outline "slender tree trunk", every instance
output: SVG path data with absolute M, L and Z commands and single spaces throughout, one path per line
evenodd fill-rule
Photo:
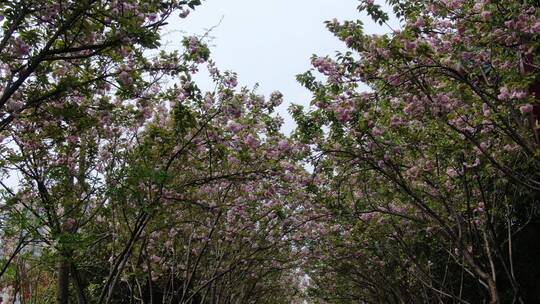
M 57 289 L 58 287 L 57 294 L 57 304 L 68 304 L 69 296 L 69 285 L 70 269 L 70 265 L 68 260 L 65 256 L 60 256 L 58 263 L 58 274 Z
M 75 291 L 76 291 L 77 300 L 78 304 L 86 304 L 86 299 L 84 291 L 84 286 L 78 271 L 74 264 L 72 262 L 71 264 L 71 278 L 73 279 Z
M 489 281 L 488 279 L 489 291 L 491 299 L 490 300 L 490 304 L 499 304 L 500 302 L 497 289 L 496 283 L 494 280 L 490 279 Z

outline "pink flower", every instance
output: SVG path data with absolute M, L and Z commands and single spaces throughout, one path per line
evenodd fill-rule
M 161 260 L 162 259 L 158 256 L 154 255 L 153 254 L 150 258 L 151 261 L 155 263 L 159 263 Z
M 256 139 L 253 135 L 249 134 L 248 135 L 245 139 L 245 144 L 249 146 L 249 147 L 253 149 L 257 148 L 260 144 L 259 140 Z
M 391 118 L 390 123 L 390 127 L 395 128 L 396 128 L 402 125 L 403 123 L 403 121 L 400 116 L 394 115 Z
M 271 104 L 275 107 L 276 107 L 282 104 L 283 100 L 283 95 L 282 93 L 278 91 L 275 91 L 271 93 L 270 98 Z
M 500 88 L 500 94 L 496 97 L 501 100 L 506 100 L 510 98 L 510 94 L 508 89 L 507 87 L 504 87 Z
M 503 148 L 504 150 L 508 152 L 512 152 L 518 149 L 518 146 L 516 145 L 506 144 Z
M 237 86 L 238 84 L 237 78 L 235 76 L 231 76 L 227 78 L 226 78 L 224 82 L 224 84 L 227 88 L 231 88 L 231 89 Z
M 373 136 L 377 136 L 376 137 L 380 136 L 384 134 L 384 130 L 382 130 L 382 129 L 378 127 L 374 127 L 372 130 L 372 132 Z
M 154 22 L 157 18 L 157 14 L 153 13 L 152 13 L 147 16 L 147 17 L 150 22 Z
M 346 45 L 349 47 L 351 47 L 353 45 L 354 41 L 354 37 L 352 36 L 348 36 L 345 40 Z
M 7 103 L 6 104 L 6 108 L 10 111 L 17 111 L 23 108 L 24 107 L 24 103 L 21 103 L 23 102 L 17 100 L 9 99 Z
M 369 212 L 367 213 L 362 213 L 364 214 L 360 215 L 360 219 L 363 221 L 369 221 L 373 218 L 374 218 L 376 214 L 373 212 Z
M 199 50 L 200 46 L 199 38 L 192 36 L 188 38 L 188 49 L 191 53 L 195 53 Z
M 428 161 L 425 163 L 424 170 L 428 172 L 432 172 L 434 170 L 434 166 L 433 162 L 429 161 Z
M 180 18 L 185 18 L 189 15 L 190 11 L 187 9 L 181 9 L 179 15 Z
M 241 124 L 234 122 L 230 122 L 227 127 L 229 130 L 230 131 L 236 134 L 236 133 L 240 132 L 243 128 Z
M 289 142 L 287 140 L 283 139 L 278 142 L 278 149 L 281 151 L 288 151 L 290 148 Z
M 321 73 L 327 76 L 338 76 L 338 69 L 336 63 L 331 60 L 332 59 L 321 57 L 317 57 L 312 60 L 313 67 L 314 66 Z
M 531 29 L 531 33 L 536 33 L 540 32 L 540 21 L 537 21 L 533 24 L 535 25 L 532 25 Z
M 521 113 L 525 114 L 530 113 L 533 111 L 533 106 L 530 104 L 527 104 L 520 106 L 520 108 L 519 108 L 521 112 Z
M 457 177 L 458 175 L 457 171 L 456 170 L 452 168 L 448 168 L 446 171 L 446 172 L 448 175 L 449 176 L 452 178 Z
M 119 81 L 124 85 L 130 85 L 132 83 L 132 79 L 128 72 L 126 71 L 122 71 L 119 75 Z
M 75 231 L 77 223 L 77 222 L 73 217 L 72 219 L 71 217 L 66 219 L 63 225 L 64 230 L 67 231 L 71 232 Z
M 505 26 L 506 26 L 510 29 L 514 29 L 516 26 L 516 24 L 514 20 L 509 20 L 504 22 Z
M 420 28 L 424 27 L 425 25 L 425 20 L 421 17 L 419 17 L 414 24 L 415 27 Z
M 338 119 L 342 122 L 346 122 L 350 120 L 352 118 L 349 112 L 350 111 L 340 111 L 338 114 Z
M 450 9 L 455 10 L 460 9 L 463 4 L 464 3 L 460 0 L 447 0 L 443 1 Z
M 482 11 L 480 15 L 481 15 L 482 19 L 486 20 L 490 18 L 492 14 L 490 11 Z
M 14 49 L 18 56 L 23 56 L 28 54 L 30 50 L 30 46 L 20 38 L 16 38 L 14 44 Z
M 491 110 L 487 104 L 483 104 L 482 110 L 483 112 L 484 117 L 490 117 L 492 113 Z
M 512 92 L 511 97 L 512 98 L 519 99 L 523 99 L 527 97 L 527 92 L 523 90 L 516 90 Z
M 405 41 L 404 46 L 404 48 L 408 51 L 414 51 L 416 49 L 417 45 L 417 43 L 415 42 L 409 41 Z
M 67 137 L 66 140 L 71 143 L 77 143 L 79 138 L 78 137 L 78 136 L 71 135 Z

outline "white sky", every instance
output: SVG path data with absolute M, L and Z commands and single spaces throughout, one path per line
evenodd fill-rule
M 185 19 L 173 18 L 168 29 L 169 33 L 164 38 L 173 48 L 181 36 L 180 31 L 190 34 L 199 35 L 221 22 L 210 34 L 214 37 L 211 56 L 221 70 L 237 71 L 240 85 L 252 87 L 259 82 L 258 92 L 267 96 L 274 90 L 280 90 L 285 96 L 285 103 L 277 109 L 285 120 L 284 130 L 287 134 L 295 127 L 287 112 L 287 108 L 292 102 L 308 106 L 311 94 L 296 82 L 295 76 L 310 69 L 310 58 L 312 54 L 323 55 L 334 55 L 336 50 L 345 50 L 345 46 L 327 30 L 323 22 L 335 18 L 339 20 L 351 20 L 360 19 L 364 22 L 366 32 L 373 33 L 388 32 L 387 28 L 377 26 L 365 15 L 355 10 L 359 2 L 355 0 L 207 0 Z M 205 89 L 204 79 L 200 86 Z

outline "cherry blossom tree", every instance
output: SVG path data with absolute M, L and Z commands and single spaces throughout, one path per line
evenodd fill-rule
M 57 302 L 68 301 L 107 303 L 121 301 L 156 302 L 177 301 L 181 303 L 234 301 L 275 303 L 277 296 L 284 303 L 290 303 L 297 291 L 283 282 L 294 282 L 302 253 L 298 248 L 311 231 L 304 228 L 316 215 L 306 204 L 305 190 L 311 178 L 300 164 L 308 151 L 307 146 L 290 140 L 279 132 L 283 120 L 273 112 L 282 101 L 282 94 L 276 91 L 267 99 L 245 88 L 237 88 L 236 74 L 229 72 L 220 72 L 209 58 L 208 48 L 198 37 L 188 37 L 183 40 L 184 53 L 162 54 L 142 62 L 140 81 L 145 81 L 141 91 L 129 93 L 134 83 L 118 77 L 118 88 L 91 96 L 70 96 L 53 103 L 41 105 L 41 114 L 13 121 L 7 131 L 5 151 L 6 168 L 23 174 L 16 189 L 5 184 L 5 201 L 12 211 L 6 213 L 8 226 L 25 233 L 24 241 L 32 243 L 39 253 L 19 255 L 37 276 L 27 275 L 31 284 L 43 288 L 43 278 L 57 279 L 57 291 L 47 288 L 32 295 L 33 300 L 56 294 Z M 217 87 L 213 92 L 201 92 L 191 77 L 205 63 Z M 55 273 L 48 269 L 55 259 L 59 262 Z M 15 285 L 24 280 L 14 277 Z M 16 288 L 14 294 L 25 294 Z
M 263 97 L 255 88 L 240 87 L 236 73 L 222 70 L 212 60 L 205 36 L 179 37 L 181 49 L 167 53 L 160 48 L 161 30 L 173 13 L 185 18 L 201 1 L 97 1 L 20 1 L 0 2 L 0 283 L 6 302 L 109 303 L 270 303 L 532 303 L 540 301 L 537 235 L 540 230 L 539 201 L 539 55 L 540 7 L 536 1 L 473 0 L 386 1 L 401 26 L 383 35 L 366 35 L 361 21 L 328 21 L 326 27 L 350 48 L 334 57 L 312 56 L 313 69 L 297 77 L 314 95 L 309 109 L 294 105 L 290 109 L 298 127 L 289 138 L 281 132 L 283 121 L 276 109 L 284 99 L 279 91 Z M 362 0 L 357 8 L 382 25 L 387 25 L 389 13 L 373 1 Z M 201 69 L 206 69 L 215 89 L 203 91 L 194 80 Z
M 109 172 L 122 162 L 122 153 L 133 143 L 131 138 L 146 120 L 160 85 L 160 80 L 166 75 L 174 75 L 189 68 L 181 55 L 162 53 L 150 59 L 145 52 L 159 47 L 160 30 L 166 23 L 166 19 L 175 11 L 185 17 L 201 1 L 5 1 L 0 4 L 0 17 L 2 36 L 0 43 L 0 128 L 2 180 L 9 177 L 17 180 L 18 186 L 3 182 L 2 218 L 4 252 L 11 255 L 3 262 L 0 277 L 7 273 L 11 264 L 26 245 L 45 246 L 58 252 L 57 297 L 59 303 L 67 303 L 71 272 L 76 279 L 76 270 L 70 259 L 74 244 L 88 242 L 76 232 L 93 219 L 94 209 L 106 204 L 106 188 L 115 184 L 107 179 Z M 78 287 L 79 302 L 85 301 Z
M 313 94 L 313 107 L 306 111 L 296 105 L 291 110 L 299 126 L 296 137 L 314 146 L 313 163 L 316 172 L 324 182 L 317 189 L 319 203 L 333 210 L 333 216 L 326 220 L 328 228 L 338 225 L 337 229 L 311 248 L 314 261 L 308 271 L 314 285 L 314 296 L 333 303 L 345 303 L 358 301 L 394 303 L 411 302 L 450 302 L 469 303 L 534 302 L 539 299 L 531 280 L 536 262 L 524 257 L 528 249 L 537 256 L 535 249 L 527 248 L 528 235 L 537 229 L 538 158 L 537 109 L 539 9 L 537 3 L 529 1 L 387 1 L 401 22 L 401 28 L 384 35 L 366 35 L 360 21 L 328 22 L 328 28 L 351 49 L 333 58 L 315 56 L 312 61 L 315 69 L 327 78 L 323 83 L 310 71 L 297 77 Z M 382 25 L 389 17 L 374 1 L 362 1 L 359 7 Z M 362 90 L 361 83 L 367 84 L 371 90 Z

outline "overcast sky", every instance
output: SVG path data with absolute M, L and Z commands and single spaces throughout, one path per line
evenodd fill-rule
M 333 19 L 344 20 L 361 19 L 365 24 L 366 31 L 372 33 L 382 33 L 388 29 L 376 26 L 371 20 L 357 11 L 358 0 L 207 0 L 185 19 L 174 18 L 167 29 L 169 33 L 164 37 L 164 41 L 170 41 L 172 47 L 182 37 L 178 31 L 199 35 L 219 23 L 211 34 L 213 38 L 212 56 L 221 70 L 231 70 L 239 73 L 239 84 L 251 87 L 258 82 L 260 86 L 257 92 L 267 95 L 277 89 L 285 95 L 285 102 L 278 110 L 286 120 L 284 131 L 288 133 L 294 125 L 286 112 L 289 103 L 309 104 L 310 94 L 296 82 L 295 75 L 307 71 L 310 67 L 310 58 L 312 54 L 325 55 L 334 55 L 336 50 L 345 50 L 344 45 L 325 28 L 324 21 Z

